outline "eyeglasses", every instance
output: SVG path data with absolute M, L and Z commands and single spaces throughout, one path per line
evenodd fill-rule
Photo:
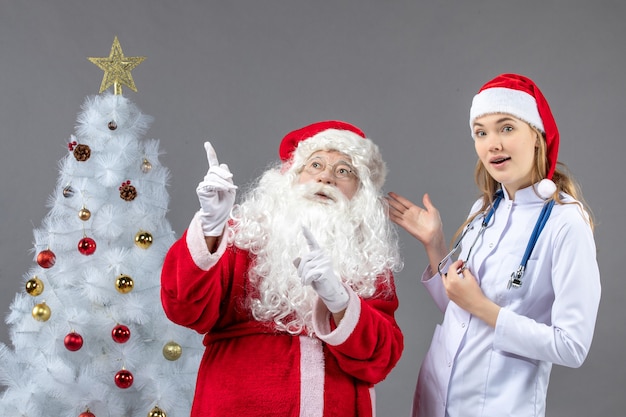
M 317 175 L 325 171 L 329 166 L 332 176 L 337 180 L 342 181 L 346 181 L 354 178 L 358 178 L 356 172 L 355 168 L 345 161 L 341 160 L 338 161 L 334 164 L 328 164 L 327 161 L 320 157 L 314 157 L 305 162 L 303 169 L 308 175 Z

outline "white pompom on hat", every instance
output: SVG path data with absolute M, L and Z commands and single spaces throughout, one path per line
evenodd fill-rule
M 484 85 L 474 97 L 472 103 L 469 122 L 472 130 L 475 119 L 488 114 L 502 113 L 509 114 L 534 126 L 544 133 L 547 147 L 546 153 L 548 161 L 547 181 L 542 181 L 538 186 L 540 195 L 545 198 L 549 198 L 557 188 L 551 180 L 556 168 L 559 146 L 559 131 L 548 103 L 540 90 L 534 82 L 528 78 L 517 74 L 501 74 Z M 550 189 L 552 192 L 546 195 Z M 551 187 L 548 183 L 552 183 Z
M 536 185 L 536 190 L 540 197 L 544 199 L 548 199 L 553 196 L 557 188 L 554 182 L 550 179 L 544 178 Z

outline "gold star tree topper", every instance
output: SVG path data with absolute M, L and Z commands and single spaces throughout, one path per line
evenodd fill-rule
M 99 93 L 101 93 L 113 84 L 114 88 L 114 95 L 122 95 L 122 85 L 126 86 L 137 93 L 137 89 L 131 74 L 131 70 L 138 66 L 146 57 L 128 57 L 124 56 L 122 49 L 117 37 L 115 36 L 109 56 L 100 58 L 90 57 L 88 59 L 104 71 L 104 74 Z

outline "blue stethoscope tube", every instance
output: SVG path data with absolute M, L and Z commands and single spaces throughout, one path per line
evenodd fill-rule
M 531 235 L 524 254 L 517 270 L 512 273 L 507 285 L 507 289 L 521 287 L 522 283 L 522 278 L 535 245 L 549 217 L 555 202 L 554 199 L 550 199 L 544 205 Z M 467 253 L 466 260 L 463 265 L 464 265 L 457 273 L 461 273 L 479 237 L 483 234 L 503 197 L 503 190 L 498 190 L 495 195 L 494 201 L 486 215 L 483 218 L 480 228 L 475 237 Z M 443 275 L 441 268 L 458 250 L 467 232 L 473 227 L 470 222 L 465 229 L 450 252 L 442 259 L 438 265 L 438 272 Z
M 540 234 L 548 219 L 555 202 L 555 199 L 551 199 L 545 203 L 533 230 L 523 257 L 521 261 L 520 265 L 516 271 L 512 273 L 508 284 L 507 288 L 519 288 L 522 284 L 522 277 L 531 254 Z

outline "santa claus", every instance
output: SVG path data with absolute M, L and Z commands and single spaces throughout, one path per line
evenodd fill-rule
M 398 304 L 392 274 L 401 267 L 396 235 L 387 217 L 386 203 L 381 193 L 387 170 L 377 146 L 357 127 L 341 121 L 323 121 L 295 130 L 284 137 L 279 148 L 280 162 L 267 170 L 248 191 L 240 204 L 234 206 L 236 189 L 227 165 L 220 164 L 211 143 L 205 143 L 210 170 L 196 189 L 201 207 L 183 236 L 172 246 L 165 259 L 162 275 L 162 302 L 168 317 L 175 322 L 204 334 L 205 353 L 198 374 L 192 416 L 375 416 L 374 385 L 386 377 L 399 360 L 403 347 L 403 337 L 394 317 Z

